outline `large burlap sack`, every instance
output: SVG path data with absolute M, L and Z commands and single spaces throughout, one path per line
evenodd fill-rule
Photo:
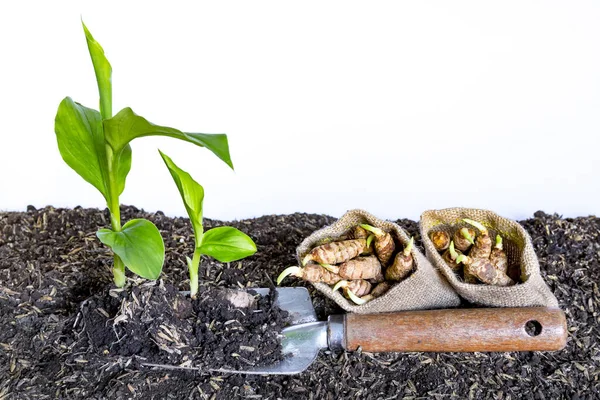
M 334 292 L 328 285 L 321 283 L 313 283 L 316 289 L 335 302 L 346 311 L 365 314 L 406 310 L 432 309 L 454 307 L 460 305 L 460 299 L 444 278 L 417 249 L 413 247 L 412 254 L 415 265 L 412 273 L 404 280 L 395 284 L 390 290 L 380 297 L 359 306 L 349 301 L 338 291 Z M 366 223 L 392 233 L 396 240 L 404 248 L 410 239 L 406 232 L 398 225 L 388 221 L 380 220 L 364 210 L 353 210 L 348 212 L 333 224 L 314 232 L 301 243 L 297 249 L 299 263 L 311 249 L 328 241 L 342 238 L 353 227 L 362 223 Z
M 442 272 L 459 295 L 470 302 L 481 305 L 496 307 L 522 307 L 535 306 L 558 307 L 557 300 L 543 279 L 540 273 L 539 263 L 529 236 L 522 226 L 516 222 L 502 217 L 490 211 L 464 208 L 451 208 L 440 210 L 432 210 L 422 213 L 420 221 L 420 230 L 427 257 Z M 520 268 L 521 282 L 513 286 L 502 287 L 479 284 L 470 284 L 466 283 L 452 271 L 434 247 L 429 235 L 432 231 L 443 230 L 451 234 L 455 229 L 471 225 L 461 222 L 463 218 L 473 219 L 483 224 L 489 231 L 493 239 L 498 233 L 502 236 L 504 249 L 507 255 L 509 268 L 512 266 Z

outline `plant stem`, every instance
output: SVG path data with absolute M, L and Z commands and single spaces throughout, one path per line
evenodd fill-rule
M 114 254 L 113 261 L 113 278 L 114 282 L 117 287 L 122 287 L 126 284 L 125 268 L 124 264 L 120 257 Z
M 121 222 L 119 196 L 115 187 L 115 180 L 113 168 L 113 159 L 112 150 L 107 144 L 106 146 L 108 166 L 109 184 L 109 191 L 110 203 L 108 203 L 111 221 L 111 224 L 113 231 L 118 232 L 122 230 Z M 116 286 L 120 288 L 124 286 L 126 282 L 125 270 L 125 266 L 123 262 L 117 254 L 113 254 L 113 279 Z
M 121 231 L 120 210 L 118 201 L 118 197 L 117 196 L 117 200 L 112 202 L 114 203 L 109 207 L 111 221 L 112 229 L 117 232 Z
M 190 295 L 192 299 L 196 298 L 198 290 L 198 274 L 201 257 L 201 252 L 200 254 L 199 248 L 196 248 L 193 255 L 193 259 L 188 264 L 189 273 L 190 277 Z
M 120 288 L 124 286 L 126 282 L 125 270 L 125 266 L 123 262 L 118 255 L 113 253 L 113 279 L 116 286 Z M 109 208 L 111 216 L 111 223 L 112 227 L 115 232 L 121 231 L 120 210 L 118 200 L 118 196 L 117 199 L 116 204 Z

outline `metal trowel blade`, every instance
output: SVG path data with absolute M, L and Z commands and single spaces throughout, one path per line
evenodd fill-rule
M 327 347 L 327 322 L 318 322 L 307 288 L 276 288 L 278 295 L 275 305 L 289 313 L 291 325 L 282 331 L 282 352 L 285 358 L 275 364 L 257 367 L 252 367 L 242 370 L 220 369 L 213 371 L 220 372 L 254 374 L 296 374 L 305 370 L 316 358 L 320 349 Z M 263 296 L 269 293 L 269 288 L 254 289 Z
M 320 349 L 327 347 L 327 322 L 318 322 L 307 288 L 300 287 L 296 288 L 284 287 L 275 289 L 278 294 L 276 304 L 279 308 L 288 312 L 290 326 L 282 330 L 282 353 L 285 359 L 270 365 L 235 370 L 229 369 L 215 369 L 211 372 L 238 373 L 261 375 L 266 374 L 278 374 L 283 375 L 300 373 L 308 368 L 316 358 Z M 182 367 L 158 364 L 144 364 L 148 367 L 174 369 L 197 370 L 193 367 Z M 270 288 L 250 288 L 262 296 L 269 295 Z

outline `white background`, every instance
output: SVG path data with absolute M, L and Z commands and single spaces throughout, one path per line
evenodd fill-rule
M 540 209 L 572 216 L 600 213 L 600 3 L 591 1 L 409 1 L 302 1 L 136 2 L 1 2 L 0 7 L 0 210 L 24 210 L 27 204 L 104 207 L 102 196 L 63 163 L 57 149 L 53 126 L 57 104 L 67 95 L 87 106 L 98 107 L 97 89 L 80 22 L 81 15 L 97 40 L 102 44 L 113 67 L 114 112 L 126 106 L 155 123 L 193 132 L 228 133 L 235 173 L 206 150 L 173 139 L 145 138 L 133 141 L 133 167 L 121 201 L 151 211 L 162 210 L 169 215 L 185 215 L 177 190 L 156 151 L 159 147 L 206 187 L 205 216 L 228 219 L 301 211 L 340 215 L 350 208 L 364 208 L 383 218 L 418 217 L 423 210 L 461 205 L 492 209 L 508 217 L 523 218 Z

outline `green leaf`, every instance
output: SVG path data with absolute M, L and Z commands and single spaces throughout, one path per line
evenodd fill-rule
M 130 145 L 126 145 L 113 159 L 113 171 L 115 171 L 114 177 L 115 181 L 116 189 L 116 195 L 121 195 L 124 190 L 125 186 L 126 178 L 129 172 L 131 167 L 132 157 L 132 151 Z
M 202 254 L 208 255 L 216 259 L 221 262 L 229 262 L 238 260 L 254 254 L 257 250 L 256 245 L 249 236 L 235 228 L 226 226 L 211 229 L 204 233 L 199 250 Z
M 122 231 L 116 232 L 109 229 L 101 229 L 96 233 L 100 241 L 112 249 L 114 253 L 119 256 L 127 268 L 136 274 L 144 278 L 154 280 L 158 278 L 161 272 L 164 261 L 165 251 L 163 240 L 156 226 L 150 221 L 143 219 L 132 219 L 123 226 Z
M 67 97 L 60 103 L 55 119 L 55 132 L 60 153 L 64 161 L 85 180 L 98 189 L 109 202 L 109 192 L 105 184 L 108 180 L 107 175 L 106 152 L 102 128 L 102 119 L 99 112 L 76 103 L 71 98 Z
M 112 81 L 111 83 L 112 68 L 109 62 L 105 56 L 104 51 L 100 44 L 95 40 L 82 20 L 82 23 L 89 51 L 92 61 L 99 91 L 100 101 L 100 109 L 102 117 L 105 119 L 112 117 Z
M 123 109 L 113 117 L 103 121 L 105 137 L 107 142 L 111 147 L 115 153 L 119 153 L 129 142 L 138 137 L 151 136 L 166 136 L 186 141 L 208 149 L 233 169 L 233 165 L 230 156 L 227 135 L 221 134 L 185 133 L 173 128 L 156 125 L 137 115 L 128 107 Z
M 182 198 L 189 217 L 193 227 L 196 239 L 196 245 L 199 246 L 203 233 L 203 228 L 202 224 L 204 191 L 203 187 L 192 178 L 190 174 L 182 170 L 173 162 L 171 158 L 159 150 L 159 152 L 169 171 L 179 191 Z

